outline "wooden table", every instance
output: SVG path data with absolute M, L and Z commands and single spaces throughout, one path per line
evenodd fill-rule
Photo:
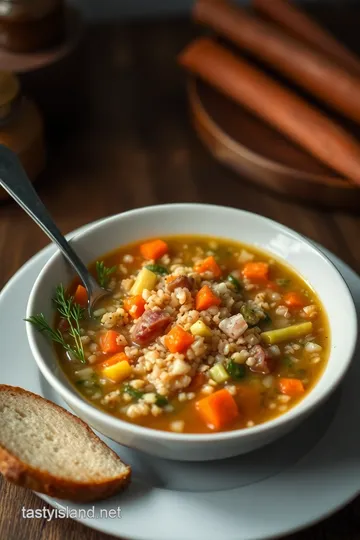
M 248 184 L 233 173 L 221 167 L 207 153 L 193 132 L 188 119 L 183 76 L 173 59 L 196 31 L 184 20 L 123 25 L 96 26 L 88 31 L 84 63 L 85 99 L 78 105 L 88 111 L 81 126 L 73 126 L 69 134 L 51 146 L 47 170 L 38 184 L 38 191 L 64 233 L 93 220 L 129 209 L 157 203 L 196 201 L 234 206 L 270 217 L 323 244 L 356 270 L 360 271 L 360 216 L 311 209 L 272 195 Z M 101 540 L 109 537 L 89 529 L 71 520 L 50 521 L 21 519 L 21 508 L 42 508 L 44 503 L 31 493 L 4 483 L 0 478 L 0 540 Z M 4 285 L 23 263 L 47 244 L 47 238 L 15 204 L 0 205 L 0 286 Z M 319 525 L 290 537 L 294 539 L 321 540 L 360 539 L 360 499 Z M 344 12 L 344 33 L 349 36 L 349 29 L 356 30 L 359 20 Z

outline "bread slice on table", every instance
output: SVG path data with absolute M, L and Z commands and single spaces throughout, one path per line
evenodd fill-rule
M 18 485 L 58 498 L 79 502 L 89 502 L 104 499 L 111 496 L 126 487 L 130 482 L 131 470 L 109 447 L 94 434 L 87 424 L 64 409 L 45 399 L 21 388 L 4 385 L 0 385 L 0 471 L 6 479 Z

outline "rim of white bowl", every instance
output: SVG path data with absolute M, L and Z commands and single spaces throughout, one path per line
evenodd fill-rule
M 150 213 L 160 209 L 176 211 L 199 207 L 210 210 L 215 209 L 227 212 L 237 212 L 247 215 L 254 216 L 265 223 L 271 224 L 312 248 L 337 275 L 342 294 L 346 296 L 351 310 L 350 317 L 352 324 L 347 354 L 343 356 L 343 361 L 337 375 L 329 386 L 323 389 L 315 402 L 308 401 L 314 389 L 300 402 L 288 411 L 275 418 L 247 429 L 241 429 L 219 432 L 200 434 L 170 432 L 137 425 L 123 420 L 103 411 L 90 403 L 73 389 L 69 390 L 48 367 L 37 345 L 35 337 L 37 331 L 31 323 L 26 322 L 26 328 L 29 344 L 38 366 L 47 381 L 63 398 L 69 405 L 73 404 L 79 411 L 83 410 L 87 417 L 92 418 L 112 429 L 116 429 L 160 441 L 203 442 L 218 442 L 239 437 L 246 438 L 280 427 L 297 418 L 301 418 L 325 401 L 338 386 L 349 368 L 357 342 L 357 331 L 358 323 L 356 310 L 351 293 L 347 284 L 333 262 L 310 240 L 288 227 L 276 221 L 256 213 L 228 206 L 197 203 L 172 203 L 141 207 L 106 217 L 88 225 L 85 231 L 80 232 L 71 237 L 71 241 L 91 235 L 94 230 L 122 217 Z M 62 256 L 59 250 L 49 258 L 32 287 L 27 306 L 26 319 L 34 313 L 33 306 L 36 300 L 43 277 L 55 259 Z

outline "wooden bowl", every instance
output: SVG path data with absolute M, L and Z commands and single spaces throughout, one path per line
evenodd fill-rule
M 277 131 L 260 120 L 245 109 L 200 80 L 190 79 L 188 86 L 188 93 L 193 123 L 200 138 L 217 160 L 230 167 L 249 180 L 281 194 L 306 202 L 330 208 L 353 210 L 360 210 L 360 188 L 351 184 L 323 165 L 301 148 L 284 137 Z

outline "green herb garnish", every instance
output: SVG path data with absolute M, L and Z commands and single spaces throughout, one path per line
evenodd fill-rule
M 285 287 L 289 285 L 291 282 L 291 280 L 290 279 L 282 278 L 278 278 L 280 279 L 276 279 L 276 283 L 281 287 Z
M 240 313 L 241 313 L 245 321 L 248 325 L 253 326 L 257 325 L 261 318 L 261 311 L 260 313 L 255 310 L 248 305 L 247 304 L 243 304 L 240 309 Z
M 150 271 L 154 273 L 162 276 L 170 274 L 169 273 L 169 271 L 163 266 L 156 264 L 151 264 L 146 266 L 146 268 Z
M 104 263 L 104 261 L 96 261 L 96 265 L 97 279 L 100 286 L 106 289 L 109 283 L 111 274 L 112 274 L 116 271 L 117 267 L 116 266 L 110 267 L 106 267 Z
M 139 399 L 143 397 L 144 394 L 145 393 L 138 390 L 137 390 L 129 384 L 125 384 L 123 387 L 123 392 L 126 393 L 127 393 L 132 397 L 138 400 Z
M 62 318 L 66 320 L 69 326 L 68 334 L 74 339 L 74 344 L 67 343 L 64 338 L 62 333 L 59 329 L 55 330 L 50 326 L 42 313 L 41 313 L 24 320 L 34 325 L 37 329 L 39 331 L 46 334 L 51 340 L 61 345 L 70 355 L 84 363 L 85 363 L 85 359 L 83 345 L 81 339 L 80 328 L 79 321 L 83 318 L 85 310 L 79 304 L 75 303 L 73 297 L 65 298 L 65 291 L 63 285 L 58 285 L 55 296 L 53 299 L 57 309 Z
M 285 366 L 290 367 L 294 366 L 293 365 L 293 362 L 291 358 L 289 356 L 285 356 L 284 358 L 283 356 L 282 362 Z
M 146 393 L 141 391 L 134 388 L 128 383 L 123 386 L 122 392 L 127 393 L 136 400 L 138 400 L 142 398 Z M 157 394 L 155 404 L 161 407 L 164 406 L 168 404 L 168 402 L 167 398 L 161 395 Z
M 262 320 L 261 322 L 267 325 L 271 324 L 272 322 L 272 320 L 268 313 L 265 312 L 265 316 Z
M 239 281 L 231 274 L 229 274 L 227 278 L 227 279 L 234 287 L 237 293 L 241 291 L 241 285 Z
M 78 359 L 85 364 L 85 360 L 82 345 L 80 350 L 72 346 L 64 340 L 64 338 L 60 330 L 55 330 L 52 328 L 50 326 L 42 313 L 38 314 L 39 315 L 32 316 L 25 320 L 29 322 L 35 326 L 39 332 L 46 334 L 50 339 L 56 343 L 60 344 L 64 349 L 67 352 L 72 356 Z
M 227 370 L 232 379 L 237 380 L 244 378 L 246 374 L 246 367 L 242 364 L 238 364 L 231 360 L 227 365 Z
M 155 404 L 160 407 L 166 406 L 168 403 L 168 401 L 166 397 L 161 395 L 157 395 Z

